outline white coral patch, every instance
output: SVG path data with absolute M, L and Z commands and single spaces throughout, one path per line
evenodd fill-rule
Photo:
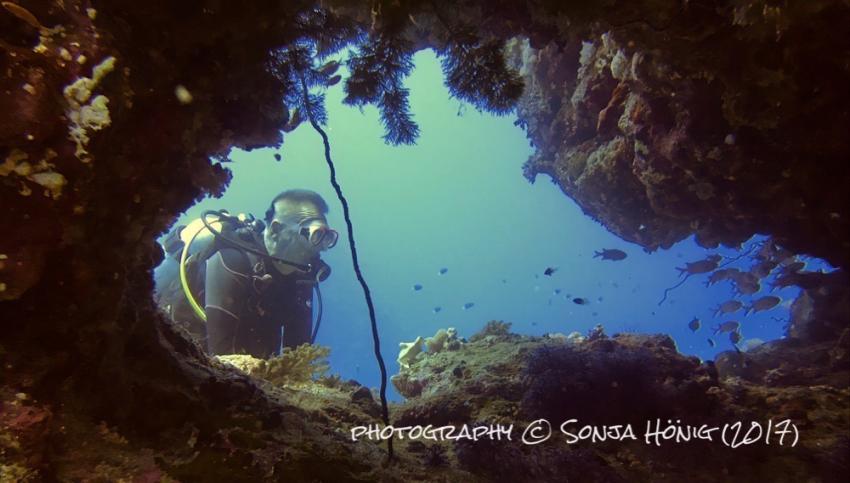
M 77 148 L 75 154 L 83 162 L 89 162 L 87 147 L 90 132 L 101 130 L 111 124 L 108 107 L 108 98 L 102 95 L 96 96 L 88 103 L 94 90 L 105 76 L 114 70 L 116 59 L 111 56 L 105 59 L 93 69 L 93 73 L 91 78 L 82 77 L 66 87 L 63 92 L 68 105 L 66 115 L 69 120 L 69 139 L 75 142 Z
M 610 65 L 612 76 L 616 79 L 621 81 L 626 79 L 628 75 L 629 67 L 629 61 L 625 55 L 622 50 L 618 50 L 616 54 L 612 60 Z

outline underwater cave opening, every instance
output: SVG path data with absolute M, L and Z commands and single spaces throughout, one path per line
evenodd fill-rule
M 734 347 L 722 323 L 739 321 L 740 349 L 784 336 L 790 305 L 800 289 L 791 286 L 771 293 L 768 282 L 779 277 L 781 266 L 755 292 L 736 298 L 732 279 L 706 286 L 710 273 L 694 275 L 659 305 L 664 290 L 680 281 L 676 268 L 718 253 L 725 264 L 768 239 L 757 235 L 738 248 L 704 249 L 691 237 L 667 249 L 648 254 L 639 246 L 620 239 L 590 217 L 553 183 L 530 184 L 522 177 L 522 164 L 533 152 L 522 129 L 514 124 L 515 116 L 498 117 L 478 111 L 449 95 L 436 53 L 427 49 L 415 55 L 415 68 L 405 83 L 410 92 L 410 107 L 422 134 L 415 145 L 394 147 L 383 144 L 381 124 L 375 107 L 356 109 L 343 105 L 341 84 L 326 90 L 330 143 L 338 177 L 349 202 L 362 269 L 374 296 L 383 354 L 390 374 L 399 372 L 395 357 L 399 343 L 433 335 L 438 329 L 455 327 L 460 337 L 469 338 L 491 320 L 512 322 L 511 332 L 530 335 L 586 333 L 600 323 L 609 334 L 620 332 L 664 333 L 674 338 L 680 351 L 706 360 Z M 322 255 L 333 273 L 322 285 L 322 324 L 316 343 L 330 347 L 330 372 L 374 388 L 381 383 L 373 356 L 368 312 L 352 268 L 340 207 L 330 184 L 319 136 L 306 123 L 286 135 L 283 147 L 231 152 L 229 167 L 233 180 L 221 198 L 207 198 L 185 211 L 173 225 L 188 224 L 206 210 L 227 209 L 231 214 L 250 213 L 261 219 L 272 197 L 284 189 L 303 188 L 318 192 L 329 204 L 328 224 L 341 233 L 337 246 Z M 776 306 L 744 317 L 744 310 L 760 297 L 780 297 Z M 606 260 L 593 254 L 604 249 L 618 249 L 628 254 L 624 260 Z M 755 264 L 753 256 L 744 256 L 727 267 L 746 272 Z M 742 300 L 738 310 L 714 313 L 726 300 Z M 807 270 L 832 269 L 821 260 L 807 259 Z M 389 399 L 401 398 L 390 385 Z M 698 329 L 688 323 L 700 318 Z

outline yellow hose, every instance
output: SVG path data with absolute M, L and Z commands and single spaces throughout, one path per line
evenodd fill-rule
M 183 291 L 196 315 L 206 322 L 207 318 L 205 313 L 195 299 L 189 287 L 186 269 L 186 262 L 188 257 L 189 249 L 192 243 L 205 227 L 200 227 L 192 236 L 188 243 L 184 244 L 179 265 L 179 271 L 181 284 Z

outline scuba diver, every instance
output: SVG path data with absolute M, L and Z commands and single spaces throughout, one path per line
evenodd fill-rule
M 339 233 L 329 228 L 326 218 L 328 208 L 323 198 L 312 190 L 284 190 L 271 201 L 263 222 L 250 215 L 233 216 L 224 211 L 206 211 L 199 220 L 172 230 L 164 243 L 166 259 L 155 271 L 157 304 L 167 312 L 175 323 L 183 327 L 214 355 L 244 353 L 263 358 L 278 354 L 282 346 L 294 348 L 302 344 L 314 342 L 321 320 L 321 294 L 318 285 L 330 275 L 330 267 L 321 260 L 320 253 L 335 246 Z M 313 293 L 315 289 L 318 304 L 316 328 L 312 324 Z

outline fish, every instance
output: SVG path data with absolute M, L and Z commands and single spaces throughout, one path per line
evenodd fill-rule
M 543 271 L 544 275 L 549 276 L 550 276 L 555 273 L 558 269 L 557 267 L 548 267 Z
M 594 258 L 600 258 L 603 260 L 620 261 L 626 258 L 627 254 L 623 251 L 616 249 L 603 249 L 600 251 L 595 251 L 593 257 Z
M 589 303 L 589 302 L 586 298 L 576 297 L 578 298 L 573 298 L 573 302 L 578 305 L 585 305 Z
M 603 301 L 603 297 L 601 296 L 600 295 L 597 299 L 598 302 L 602 302 Z
M 711 338 L 708 338 L 707 341 L 710 347 L 714 348 L 716 344 L 715 343 Z
M 729 337 L 730 342 L 733 344 L 738 344 L 739 341 L 740 343 L 741 337 L 740 332 L 736 331 L 732 331 L 734 332 L 730 332 Z
M 713 272 L 709 277 L 705 284 L 708 287 L 712 285 L 721 281 L 733 279 L 734 275 L 741 272 L 739 269 L 733 268 L 729 268 L 727 269 L 720 269 Z
M 444 267 L 442 268 L 440 268 L 438 272 L 439 275 L 443 275 L 447 273 L 448 269 Z
M 715 335 L 722 333 L 729 332 L 738 331 L 740 327 L 740 323 L 736 321 L 728 321 L 713 327 Z
M 274 157 L 275 161 L 279 162 L 282 159 L 280 154 L 276 153 L 275 152 Z
M 717 306 L 714 310 L 714 316 L 716 317 L 719 315 L 733 313 L 739 310 L 743 307 L 743 303 L 737 300 L 729 300 Z
M 741 295 L 751 295 L 760 291 L 761 287 L 759 278 L 755 275 L 749 272 L 741 272 L 733 276 L 733 281 L 735 285 L 735 291 Z
M 555 288 L 553 292 L 556 296 L 557 295 L 561 293 L 561 289 L 559 288 Z
M 712 271 L 718 268 L 719 263 L 722 258 L 720 255 L 712 254 L 705 259 L 694 262 L 686 262 L 685 267 L 677 267 L 681 275 L 690 276 L 688 275 L 706 273 Z
M 783 300 L 779 297 L 770 295 L 762 297 L 752 302 L 750 306 L 746 310 L 746 314 L 769 310 L 777 306 Z
M 804 271 L 778 276 L 771 284 L 771 290 L 775 290 L 778 288 L 784 288 L 790 286 L 796 286 L 803 289 L 809 289 L 817 287 L 822 281 L 820 272 L 813 272 Z
M 805 268 L 806 263 L 801 261 L 797 261 L 783 266 L 781 270 L 781 276 L 792 275 L 790 274 L 795 274 L 801 271 Z
M 699 318 L 694 317 L 688 324 L 688 328 L 694 332 L 695 332 L 700 329 L 701 325 L 701 322 Z
M 420 284 L 415 284 L 412 286 L 412 290 L 414 291 L 418 291 L 422 290 L 423 286 Z
M 777 264 L 776 262 L 771 260 L 767 260 L 756 265 L 750 270 L 750 273 L 759 278 L 762 279 L 770 275 L 772 271 L 776 268 Z
M 438 313 L 443 309 L 439 306 L 437 306 L 433 308 L 433 313 Z
M 471 302 L 466 302 L 462 307 L 463 310 L 467 310 L 472 308 L 475 304 Z

